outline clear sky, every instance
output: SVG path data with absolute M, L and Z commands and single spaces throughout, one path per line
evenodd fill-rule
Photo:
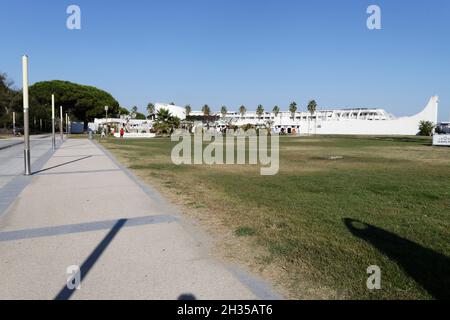
M 276 103 L 285 111 L 290 101 L 295 100 L 303 111 L 309 99 L 316 99 L 320 108 L 363 107 L 381 107 L 396 115 L 409 115 L 421 111 L 431 95 L 438 94 L 441 98 L 439 120 L 447 120 L 450 115 L 450 1 L 446 0 L 340 0 L 291 0 L 162 0 L 158 1 L 52 0 L 29 1 L 15 0 L 0 0 L 0 28 L 2 32 L 0 51 L 0 72 L 6 72 L 21 87 L 21 55 L 25 53 L 30 57 L 30 82 L 58 79 L 96 86 L 109 92 L 125 107 L 137 105 L 142 112 L 148 102 L 174 102 L 179 105 L 191 104 L 194 110 L 207 103 L 216 111 L 224 104 L 231 110 L 237 110 L 242 103 L 250 110 L 261 104 L 271 110 Z M 379 5 L 382 13 L 382 30 L 367 30 L 367 7 L 371 4 Z M 81 7 L 81 30 L 68 30 L 66 9 L 72 3 Z

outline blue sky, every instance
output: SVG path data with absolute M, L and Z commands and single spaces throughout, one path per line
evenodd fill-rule
M 441 100 L 439 120 L 448 120 L 450 112 L 450 0 L 411 1 L 401 0 L 378 1 L 346 0 L 285 1 L 281 0 L 183 0 L 139 1 L 71 0 L 11 1 L 0 0 L 0 27 L 2 31 L 0 54 L 0 72 L 6 72 L 20 87 L 21 79 L 21 55 L 25 53 L 30 56 L 30 82 L 58 79 L 93 85 L 108 91 L 125 107 L 136 105 L 143 111 L 148 102 L 174 102 L 179 105 L 191 104 L 195 110 L 207 102 L 215 111 L 225 104 L 231 111 L 243 103 L 250 110 L 260 103 L 270 110 L 276 103 L 284 110 L 293 99 L 303 111 L 309 99 L 316 99 L 320 108 L 341 107 L 381 107 L 397 115 L 409 115 L 421 111 L 431 95 L 438 94 Z M 82 30 L 67 30 L 66 25 L 66 7 L 71 4 L 79 4 L 82 14 Z M 382 30 L 368 30 L 366 26 L 367 8 L 371 4 L 379 4 L 382 14 Z

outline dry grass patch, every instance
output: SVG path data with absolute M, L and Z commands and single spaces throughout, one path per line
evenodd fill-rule
M 103 142 L 116 156 L 145 180 L 156 187 L 168 198 L 182 207 L 185 213 L 201 223 L 217 239 L 216 254 L 224 259 L 239 262 L 286 289 L 291 298 L 305 298 L 429 299 L 442 297 L 450 289 L 450 280 L 448 272 L 450 249 L 450 185 L 450 149 L 429 147 L 429 140 L 404 137 L 399 138 L 383 137 L 282 137 L 281 142 L 279 175 L 266 177 L 259 176 L 259 166 L 231 165 L 210 166 L 192 165 L 175 166 L 169 158 L 173 144 L 167 138 L 143 141 L 125 140 L 110 140 Z M 379 265 L 383 273 L 383 290 L 369 291 L 366 287 L 367 267 L 374 264 Z M 370 225 L 369 233 L 359 233 L 347 224 L 352 218 Z M 343 159 L 333 160 L 326 159 L 332 155 L 340 155 Z

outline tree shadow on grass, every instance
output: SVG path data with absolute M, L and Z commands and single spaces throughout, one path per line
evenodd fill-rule
M 433 144 L 432 143 L 431 139 L 421 136 L 411 136 L 407 137 L 403 136 L 395 137 L 397 136 L 376 136 L 374 137 L 370 137 L 367 139 L 371 140 L 384 141 L 393 142 L 414 143 L 420 145 L 426 146 L 430 146 Z
M 398 264 L 402 269 L 426 290 L 436 299 L 450 299 L 450 258 L 440 253 L 411 241 L 385 230 L 363 222 L 349 218 L 344 218 L 343 221 L 347 228 L 353 235 L 362 239 L 369 243 Z

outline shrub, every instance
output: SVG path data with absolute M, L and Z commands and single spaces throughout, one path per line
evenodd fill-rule
M 431 121 L 420 121 L 419 126 L 419 135 L 422 136 L 428 136 L 432 135 L 433 130 L 435 126 L 434 125 Z

